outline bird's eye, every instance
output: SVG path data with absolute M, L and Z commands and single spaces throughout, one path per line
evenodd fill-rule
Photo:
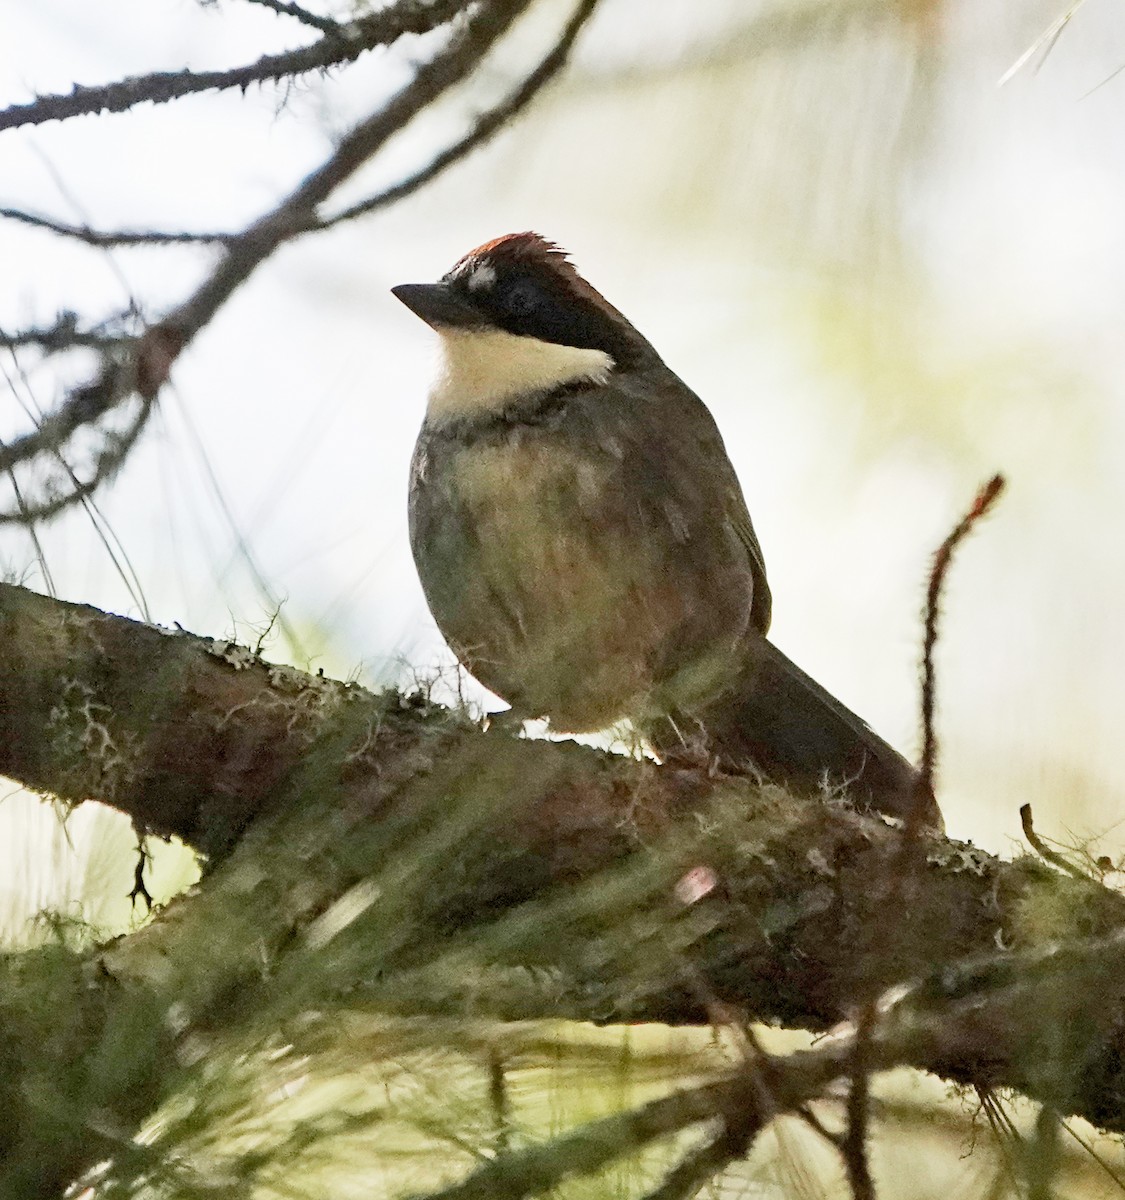
M 538 289 L 529 281 L 518 281 L 509 289 L 504 297 L 504 306 L 511 315 L 517 317 L 525 317 L 529 315 L 539 306 L 540 300 Z

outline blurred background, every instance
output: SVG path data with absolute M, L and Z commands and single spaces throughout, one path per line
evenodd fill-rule
M 951 834 L 1011 853 L 1023 802 L 1032 802 L 1039 833 L 1117 858 L 1125 847 L 1125 637 L 1118 626 L 1125 597 L 1125 23 L 1104 0 L 1064 8 L 1063 0 L 693 0 L 603 0 L 567 71 L 511 129 L 402 206 L 287 246 L 253 276 L 181 360 L 142 441 L 92 513 L 76 509 L 35 532 L 0 526 L 0 572 L 61 597 L 211 635 L 254 641 L 283 606 L 265 655 L 378 686 L 451 664 L 417 585 L 406 536 L 406 471 L 434 360 L 433 335 L 388 294 L 393 283 L 434 279 L 472 246 L 504 232 L 534 228 L 568 248 L 582 273 L 635 323 L 716 414 L 764 548 L 775 599 L 774 641 L 904 752 L 916 753 L 921 606 L 931 555 L 987 476 L 1002 470 L 1010 489 L 958 558 L 949 581 L 938 658 L 939 795 Z M 0 203 L 105 228 L 236 229 L 281 198 L 347 128 L 407 77 L 412 48 L 368 55 L 345 73 L 3 134 Z M 143 72 L 236 64 L 297 43 L 300 28 L 247 2 L 0 0 L 0 93 L 5 103 Z M 0 807 L 0 922 L 8 940 L 28 939 L 32 913 L 71 906 L 107 929 L 127 925 L 132 836 L 125 824 L 87 804 L 61 825 L 50 808 L 10 786 Z M 96 250 L 0 221 L 0 328 L 50 323 L 62 309 L 94 317 L 134 302 L 155 316 L 184 297 L 212 261 L 206 248 Z M 411 126 L 340 198 L 357 199 L 419 165 L 550 40 L 572 6 L 548 1 L 535 8 L 468 91 Z M 0 351 L 0 437 L 11 438 L 91 368 L 80 355 L 58 363 Z M 188 856 L 164 849 L 149 886 L 158 899 L 179 889 L 194 870 Z

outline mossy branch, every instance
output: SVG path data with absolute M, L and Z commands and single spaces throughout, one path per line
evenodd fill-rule
M 103 1080 L 96 1103 L 128 1126 L 139 1100 L 151 1105 L 170 1052 L 207 1029 L 236 1034 L 267 1011 L 273 1023 L 343 1003 L 379 1012 L 700 1023 L 718 1011 L 820 1031 L 847 1020 L 863 996 L 884 995 L 869 1035 L 872 1070 L 903 1062 L 980 1088 L 1013 1087 L 1110 1129 L 1125 1129 L 1125 899 L 1091 880 L 1072 878 L 1031 857 L 1006 862 L 955 840 L 925 838 L 908 904 L 888 913 L 879 880 L 900 861 L 901 830 L 836 802 L 791 796 L 777 788 L 598 753 L 572 744 L 521 740 L 415 698 L 381 694 L 275 666 L 231 643 L 170 632 L 0 584 L 0 772 L 71 801 L 100 797 L 158 833 L 177 833 L 212 857 L 205 882 L 126 939 L 54 963 L 55 989 L 74 993 L 45 1009 L 36 1002 L 36 959 L 10 956 L 0 974 L 11 1100 L 37 1093 L 32 1077 L 61 1069 L 51 1058 L 55 1022 L 86 1014 L 65 1055 L 93 1053 L 129 1029 L 129 1087 Z M 833 1078 L 851 1069 L 843 1052 Z

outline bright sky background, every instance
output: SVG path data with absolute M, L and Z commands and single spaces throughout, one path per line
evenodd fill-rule
M 1125 120 L 1125 24 L 1105 0 L 1083 4 L 1038 73 L 1032 63 L 1001 89 L 996 82 L 1057 15 L 1058 5 L 975 0 L 930 7 L 931 25 L 831 23 L 820 40 L 769 41 L 767 17 L 786 6 L 718 0 L 605 0 L 571 71 L 516 128 L 398 209 L 285 249 L 251 279 L 178 364 L 155 419 L 119 479 L 96 499 L 134 565 L 154 620 L 203 633 L 252 637 L 271 607 L 239 550 L 240 536 L 317 666 L 373 684 L 448 660 L 417 586 L 405 532 L 406 470 L 433 360 L 431 334 L 387 293 L 393 283 L 435 278 L 468 248 L 502 232 L 533 227 L 569 247 L 581 271 L 636 323 L 714 410 L 742 480 L 771 572 L 777 644 L 909 754 L 915 750 L 920 607 L 929 557 L 987 475 L 1003 469 L 1011 490 L 957 562 L 946 605 L 939 678 L 943 800 L 952 832 L 1004 853 L 1026 799 L 1045 835 L 1102 835 L 1107 854 L 1125 847 L 1125 769 L 1125 640 L 1119 620 L 1125 598 Z M 276 200 L 325 155 L 330 140 L 405 77 L 402 52 L 370 55 L 336 79 L 222 95 L 0 135 L 0 201 L 99 227 L 236 228 Z M 301 27 L 236 0 L 205 9 L 189 0 L 0 0 L 0 104 L 148 70 L 235 64 L 307 39 Z M 206 250 L 94 251 L 0 222 L 0 325 L 50 321 L 61 307 L 96 317 L 138 297 L 155 315 L 187 294 L 209 261 Z M 0 803 L 0 849 L 13 857 L 8 877 L 24 910 L 81 893 L 91 809 L 72 818 L 72 849 L 36 800 Z M 40 533 L 59 596 L 138 615 L 89 518 L 73 512 Z M 347 190 L 354 199 L 424 160 L 467 110 L 461 105 L 419 123 Z M 43 587 L 27 535 L 1 527 L 0 569 Z M 31 396 L 46 409 L 84 366 L 30 371 Z M 535 47 L 570 8 L 560 1 L 517 33 L 518 47 Z M 0 437 L 27 427 L 11 396 L 0 401 Z M 511 54 L 490 69 L 490 89 L 510 79 Z M 752 37 L 728 33 L 760 19 Z

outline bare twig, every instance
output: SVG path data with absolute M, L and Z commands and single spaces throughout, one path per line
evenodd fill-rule
M 305 230 L 320 204 L 428 104 L 470 73 L 490 48 L 528 6 L 532 0 L 492 0 L 481 5 L 448 46 L 419 68 L 411 82 L 379 109 L 342 138 L 333 154 L 304 180 L 281 204 L 251 225 L 228 245 L 224 258 L 195 294 L 166 318 L 162 325 L 177 332 L 184 345 L 201 330 L 230 296 L 268 256 L 281 245 Z
M 247 0 L 247 2 L 270 9 L 277 13 L 289 16 L 304 24 L 317 29 L 326 34 L 340 36 L 344 30 L 341 24 L 331 18 L 320 16 L 289 0 Z
M 721 1118 L 725 1111 L 741 1111 L 746 1128 L 744 1146 L 772 1115 L 760 1112 L 755 1101 L 756 1089 L 743 1070 L 716 1081 L 655 1100 L 639 1108 L 594 1121 L 549 1142 L 497 1158 L 461 1182 L 431 1195 L 428 1200 L 517 1200 L 548 1191 L 569 1177 L 592 1174 L 623 1156 L 638 1151 L 657 1140 L 697 1124 Z M 793 1097 L 784 1101 L 785 1112 L 818 1092 L 839 1072 L 838 1053 L 832 1050 L 796 1055 L 777 1064 Z M 722 1136 L 688 1161 L 702 1171 L 716 1168 L 724 1152 Z M 691 1168 L 685 1165 L 683 1173 L 664 1181 L 674 1189 L 655 1193 L 664 1200 L 693 1194 L 684 1187 L 692 1181 Z
M 1059 1113 L 1048 1105 L 1041 1105 L 1036 1120 L 1035 1135 L 1028 1146 L 1029 1152 L 1026 1163 L 1028 1200 L 1053 1200 L 1055 1193 L 1052 1184 L 1058 1168 L 1061 1123 Z
M 996 499 L 1002 489 L 1004 480 L 997 474 L 978 493 L 968 513 L 960 520 L 936 552 L 928 581 L 924 626 L 921 702 L 923 734 L 922 760 L 901 844 L 882 885 L 887 914 L 909 911 L 914 876 L 921 859 L 925 815 L 935 805 L 933 780 L 936 757 L 936 740 L 934 728 L 935 676 L 934 660 L 942 589 L 955 549 Z M 867 1155 L 870 1061 L 871 1045 L 880 1017 L 878 998 L 870 992 L 855 1014 L 855 1045 L 845 1131 L 838 1144 L 854 1200 L 874 1200 L 875 1191 Z M 897 923 L 889 919 L 875 928 L 868 950 L 873 965 L 891 957 L 899 935 Z
M 877 1016 L 876 1003 L 870 1002 L 862 1007 L 856 1023 L 851 1068 L 851 1079 L 846 1106 L 846 1127 L 838 1144 L 854 1200 L 875 1200 L 875 1191 L 867 1155 L 868 1125 L 870 1108 L 871 1040 Z
M 57 450 L 78 427 L 89 424 L 136 393 L 143 400 L 136 419 L 125 434 L 108 438 L 92 479 L 82 487 L 29 504 L 33 518 L 53 515 L 90 492 L 120 465 L 147 420 L 157 394 L 177 357 L 241 284 L 282 244 L 303 232 L 315 218 L 317 207 L 433 99 L 467 76 L 532 0 L 484 0 L 442 51 L 418 68 L 412 80 L 340 141 L 333 154 L 276 207 L 228 243 L 223 257 L 195 293 L 137 340 L 134 355 L 115 358 L 94 381 L 72 392 L 61 406 L 43 420 L 37 430 L 12 441 L 0 454 L 0 472 L 43 453 Z
M 574 13 L 550 51 L 513 91 L 499 103 L 479 116 L 465 136 L 439 153 L 426 165 L 397 183 L 374 195 L 318 222 L 315 228 L 325 229 L 388 206 L 408 196 L 484 144 L 527 105 L 563 67 L 580 32 L 591 16 L 599 0 L 580 0 Z
M 36 430 L 13 440 L 0 450 L 0 471 L 5 471 L 41 453 L 57 450 L 79 427 L 91 424 L 133 394 L 139 394 L 145 405 L 151 405 L 171 363 L 181 349 L 171 329 L 155 326 L 139 338 L 131 340 L 131 354 L 122 353 L 113 357 L 95 380 L 72 391 L 65 402 L 53 412 L 42 418 Z
M 600 0 L 580 0 L 573 15 L 546 56 L 503 100 L 478 116 L 466 134 L 434 156 L 428 163 L 400 181 L 363 200 L 327 217 L 309 219 L 301 232 L 316 232 L 388 207 L 412 194 L 487 142 L 514 117 L 520 113 L 565 65 L 578 35 L 590 18 Z M 147 245 L 229 244 L 238 240 L 239 234 L 231 231 L 96 230 L 13 208 L 0 208 L 0 217 L 5 217 L 98 247 L 123 247 Z
M 687 1156 L 669 1172 L 660 1184 L 646 1195 L 645 1200 L 690 1200 L 710 1179 L 747 1154 L 752 1138 L 744 1133 L 734 1134 L 725 1126 L 720 1133 Z
M 128 340 L 128 334 L 102 334 L 94 330 L 75 329 L 71 322 L 60 322 L 53 325 L 45 325 L 30 329 L 18 329 L 10 334 L 0 328 L 0 347 L 9 350 L 22 346 L 36 346 L 50 353 L 77 348 L 102 350 L 116 346 Z
M 153 898 L 144 881 L 144 872 L 151 864 L 151 856 L 146 845 L 146 840 L 143 834 L 138 833 L 136 852 L 137 856 L 134 867 L 134 879 L 133 888 L 128 894 L 134 908 L 138 899 L 143 900 L 147 912 L 151 913 L 153 906 Z
M 0 524 L 16 524 L 23 525 L 49 519 L 90 497 L 95 491 L 115 475 L 136 443 L 148 420 L 153 406 L 152 401 L 142 400 L 132 420 L 123 430 L 106 435 L 94 458 L 93 469 L 83 481 L 72 475 L 70 483 L 66 490 L 49 489 L 32 501 L 23 498 L 14 510 L 0 510 Z M 45 443 L 43 449 L 58 454 L 58 448 Z M 4 456 L 6 448 L 0 447 L 0 457 Z
M 927 588 L 924 631 L 922 674 L 921 713 L 923 744 L 919 773 L 918 794 L 933 796 L 937 749 L 934 721 L 936 684 L 935 679 L 934 652 L 937 642 L 941 592 L 955 550 L 980 519 L 984 517 L 1004 488 L 1005 481 L 1002 475 L 996 474 L 981 488 L 968 512 L 943 542 L 935 554 Z M 915 810 L 922 809 L 922 804 L 915 804 Z
M 156 72 L 103 85 L 89 86 L 75 85 L 70 92 L 39 96 L 27 103 L 0 109 L 0 131 L 92 113 L 125 111 L 141 103 L 164 103 L 201 92 L 246 87 L 254 83 L 285 79 L 352 62 L 369 50 L 396 42 L 402 35 L 426 33 L 447 23 L 468 6 L 467 0 L 433 0 L 432 4 L 414 0 L 399 0 L 399 3 L 351 23 L 346 38 L 327 33 L 307 47 L 260 57 L 256 62 L 239 67 L 210 71 Z
M 0 207 L 0 218 L 5 218 L 64 237 L 74 239 L 97 248 L 145 245 L 172 245 L 225 243 L 235 240 L 238 235 L 233 232 L 204 232 L 141 230 L 99 231 L 85 225 L 76 225 L 39 214 L 11 207 Z
M 1043 859 L 1078 879 L 1087 879 L 1090 877 L 1074 864 L 1068 861 L 1065 856 L 1049 847 L 1034 829 L 1031 803 L 1025 803 L 1019 810 L 1023 832 L 1030 845 Z
M 739 1114 L 740 1124 L 731 1136 L 730 1125 L 677 1166 L 647 1200 L 682 1200 L 693 1195 L 708 1178 L 736 1159 L 775 1116 L 799 1112 L 845 1073 L 853 1073 L 859 1040 L 866 1037 L 864 1076 L 898 1065 L 925 1066 L 924 1058 L 940 1046 L 960 1046 L 964 1032 L 978 1027 L 983 1014 L 993 1007 L 1010 1018 L 1012 1008 L 1026 1003 L 1025 985 L 1035 994 L 1035 971 L 1025 978 L 1017 970 L 998 981 L 975 980 L 980 987 L 946 994 L 940 1003 L 931 1003 L 917 987 L 900 991 L 882 1006 L 882 1020 L 864 1033 L 858 1028 L 822 1043 L 817 1048 L 746 1064 L 734 1073 L 622 1113 L 590 1123 L 545 1144 L 496 1158 L 461 1182 L 432 1194 L 427 1200 L 518 1200 L 547 1192 L 566 1179 L 599 1171 L 619 1158 L 694 1125 L 729 1120 L 729 1114 Z M 1092 942 L 1084 949 L 1104 964 L 1117 958 L 1106 954 L 1109 944 L 1120 947 L 1125 933 L 1119 932 L 1095 949 Z M 850 1177 L 856 1196 L 873 1196 L 868 1172 L 867 1191 L 856 1190 L 856 1175 Z
M 76 348 L 106 349 L 121 345 L 130 340 L 132 335 L 122 332 L 114 333 L 97 329 L 80 330 L 77 326 L 78 316 L 72 312 L 60 313 L 53 325 L 32 327 L 10 332 L 0 329 L 0 348 L 37 347 L 50 353 Z

